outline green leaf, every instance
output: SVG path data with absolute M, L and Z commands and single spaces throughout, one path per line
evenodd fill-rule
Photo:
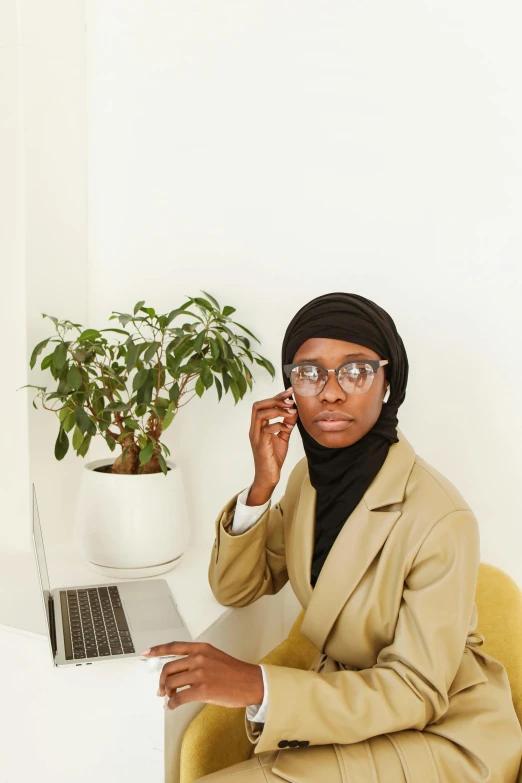
M 218 311 L 220 311 L 220 306 L 215 298 L 205 291 L 201 289 L 202 291 L 215 306 Z
M 139 346 L 133 343 L 128 349 L 126 360 L 126 366 L 127 372 L 130 372 L 135 366 L 138 356 L 139 350 Z
M 175 416 L 176 412 L 176 408 L 173 402 L 169 404 L 166 414 L 162 422 L 162 430 L 163 432 L 169 427 L 173 420 Z
M 65 406 L 59 410 L 58 415 L 60 422 L 63 422 L 71 412 L 71 408 Z
M 133 312 L 135 316 L 141 308 L 142 308 L 145 303 L 145 300 L 140 300 L 135 306 Z
M 62 426 L 60 426 L 58 436 L 55 445 L 55 456 L 57 460 L 62 460 L 65 456 L 68 450 L 69 446 L 69 439 Z
M 106 332 L 113 332 L 126 335 L 127 336 L 129 336 L 129 332 L 126 331 L 121 329 L 115 328 L 107 328 L 109 329 L 104 329 L 100 330 L 101 333 Z
M 204 385 L 206 389 L 211 388 L 213 381 L 213 376 L 208 366 L 203 366 L 201 370 L 201 378 Z
M 156 312 L 154 308 L 150 308 L 142 307 L 142 311 L 147 313 L 150 317 L 152 317 L 156 315 Z
M 54 367 L 58 370 L 62 369 L 66 362 L 67 356 L 67 350 L 64 342 L 60 342 L 56 347 L 52 355 L 52 363 Z
M 62 379 L 59 383 L 57 389 L 57 394 L 59 397 L 63 397 L 67 396 L 71 393 L 72 389 L 66 381 Z
M 237 403 L 240 397 L 239 389 L 237 384 L 235 380 L 232 378 L 230 378 L 229 383 L 230 388 L 233 394 L 235 400 L 235 404 Z
M 135 415 L 139 417 L 141 417 L 145 415 L 147 411 L 147 406 L 143 404 L 139 404 L 141 405 L 136 405 L 135 411 Z
M 169 398 L 172 402 L 176 402 L 178 400 L 180 392 L 179 384 L 176 381 L 171 387 L 169 391 Z
M 147 362 L 151 361 L 155 355 L 158 347 L 161 345 L 159 342 L 153 341 L 149 346 L 145 352 L 143 356 L 143 360 Z
M 162 454 L 158 452 L 158 458 L 161 470 L 165 474 L 163 475 L 167 475 L 168 469 L 167 464 Z
M 229 315 L 236 311 L 236 308 L 229 306 L 225 306 L 223 309 L 222 313 L 224 316 L 228 316 Z
M 86 412 L 82 406 L 76 406 L 74 410 L 75 421 L 80 430 L 85 434 L 91 435 L 91 436 L 96 434 L 96 425 L 91 419 Z
M 261 343 L 260 342 L 256 336 L 249 330 L 246 327 L 239 323 L 234 321 L 231 322 L 238 326 L 245 331 L 259 343 Z
M 174 318 L 185 311 L 192 304 L 190 300 L 180 307 L 171 311 L 167 318 L 167 325 L 171 323 Z M 197 315 L 193 317 L 198 317 Z
M 200 376 L 198 378 L 195 385 L 195 391 L 200 398 L 203 394 L 205 388 Z
M 49 354 L 42 360 L 41 365 L 40 364 L 42 370 L 49 368 L 52 362 L 53 358 L 53 354 Z
M 120 314 L 118 318 L 118 319 L 124 328 L 131 320 L 132 322 L 132 316 L 129 314 Z
M 232 356 L 233 354 L 232 350 L 229 344 L 225 341 L 220 333 L 216 331 L 216 338 L 219 344 L 222 357 L 226 360 Z
M 141 465 L 146 464 L 152 457 L 154 446 L 153 442 L 149 442 L 145 447 L 146 448 L 141 449 L 139 454 L 139 458 Z
M 72 438 L 72 445 L 75 451 L 78 451 L 82 444 L 84 439 L 84 433 L 80 430 L 78 426 L 75 426 Z
M 134 377 L 133 382 L 133 390 L 136 391 L 144 385 L 148 378 L 150 374 L 150 370 L 146 368 L 138 371 Z
M 67 376 L 67 382 L 70 387 L 75 390 L 78 390 L 82 384 L 82 376 L 76 365 L 72 365 L 69 370 Z
M 113 437 L 108 433 L 105 439 L 108 446 L 111 451 L 114 451 L 116 447 L 116 443 Z
M 218 359 L 220 354 L 219 347 L 215 339 L 211 338 L 209 338 L 211 353 L 213 359 L 216 360 Z
M 85 457 L 89 448 L 91 440 L 91 436 L 90 435 L 86 435 L 77 453 L 79 457 L 80 456 Z
M 81 333 L 77 339 L 78 342 L 92 341 L 102 336 L 99 331 L 94 329 L 87 329 Z
M 130 429 L 134 430 L 139 429 L 140 426 L 138 422 L 131 418 L 126 418 L 128 419 L 124 419 L 123 423 L 126 429 Z
M 275 377 L 275 369 L 274 367 L 269 360 L 261 356 L 259 361 L 256 357 L 254 357 L 254 361 L 255 361 L 262 366 L 265 367 L 273 378 Z
M 71 411 L 63 423 L 63 427 L 65 431 L 67 433 L 71 431 L 75 424 L 75 420 L 74 411 Z
M 206 337 L 206 330 L 202 330 L 197 336 L 193 344 L 193 349 L 195 353 L 199 353 L 200 352 Z
M 222 397 L 222 385 L 218 377 L 216 375 L 214 378 L 218 396 L 218 400 L 220 401 Z
M 199 297 L 193 297 L 194 301 L 201 307 L 205 310 L 210 311 L 212 311 L 212 306 L 208 301 L 203 298 Z
M 151 376 L 151 381 L 147 380 L 145 384 L 137 390 L 137 394 L 136 399 L 138 405 L 148 405 L 152 399 L 153 389 L 152 374 Z
M 247 384 L 245 379 L 243 375 L 239 374 L 237 378 L 237 382 L 241 396 L 243 396 L 245 393 L 247 389 Z
M 31 369 L 35 367 L 36 360 L 42 351 L 47 345 L 51 338 L 49 338 L 37 344 L 32 353 L 30 361 L 30 365 Z
M 129 403 L 119 402 L 112 402 L 107 406 L 107 410 L 112 411 L 116 411 L 125 413 L 129 411 L 130 407 Z
M 165 370 L 162 366 L 161 371 L 162 372 L 158 372 L 158 368 L 157 366 L 151 369 L 153 380 L 153 386 L 159 390 L 164 387 L 165 381 Z

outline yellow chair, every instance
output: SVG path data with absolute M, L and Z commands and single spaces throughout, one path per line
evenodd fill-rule
M 510 682 L 516 714 L 522 726 L 522 661 L 519 653 L 522 648 L 522 593 L 515 582 L 500 569 L 488 564 L 480 563 L 475 599 L 479 615 L 479 625 L 476 631 L 484 635 L 485 641 L 481 649 L 500 661 L 505 666 Z M 244 719 L 245 708 L 229 708 L 207 704 L 190 723 L 183 736 L 180 760 L 180 783 L 191 783 L 201 777 L 252 757 L 254 749 L 245 732 Z M 307 670 L 320 652 L 300 631 L 304 615 L 303 609 L 296 619 L 287 638 L 259 662 Z M 518 781 L 522 783 L 522 766 Z

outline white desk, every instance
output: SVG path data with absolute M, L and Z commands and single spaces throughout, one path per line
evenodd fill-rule
M 176 772 L 183 733 L 188 724 L 205 704 L 194 702 L 165 713 L 162 698 L 156 696 L 159 674 L 148 674 L 139 659 L 106 662 L 90 666 L 53 668 L 48 643 L 44 634 L 45 622 L 32 553 L 0 552 L 0 714 L 0 783 L 164 783 L 164 763 L 168 771 L 168 783 L 176 783 Z M 242 660 L 254 663 L 283 639 L 299 608 L 289 584 L 277 596 L 266 596 L 248 608 L 227 608 L 216 602 L 208 584 L 209 548 L 189 546 L 179 566 L 159 577 L 167 580 L 183 618 L 195 641 L 206 641 Z M 118 581 L 106 579 L 89 567 L 65 545 L 47 552 L 51 587 Z M 169 732 L 169 758 L 164 761 L 164 731 Z

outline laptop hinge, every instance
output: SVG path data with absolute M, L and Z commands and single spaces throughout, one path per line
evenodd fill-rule
M 57 641 L 56 628 L 54 606 L 54 602 L 52 597 L 49 593 L 48 602 L 49 600 L 49 614 L 50 620 L 51 638 L 51 642 L 53 657 L 57 654 Z

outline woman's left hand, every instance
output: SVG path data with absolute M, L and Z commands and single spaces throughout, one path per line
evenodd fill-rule
M 197 701 L 236 708 L 262 703 L 264 694 L 262 671 L 259 665 L 246 663 L 227 654 L 208 643 L 188 642 L 173 642 L 151 647 L 146 657 L 173 655 L 181 655 L 185 657 L 166 663 L 161 671 L 158 695 L 170 697 L 165 709 L 174 709 L 181 704 Z M 187 685 L 191 686 L 180 692 L 176 690 Z

